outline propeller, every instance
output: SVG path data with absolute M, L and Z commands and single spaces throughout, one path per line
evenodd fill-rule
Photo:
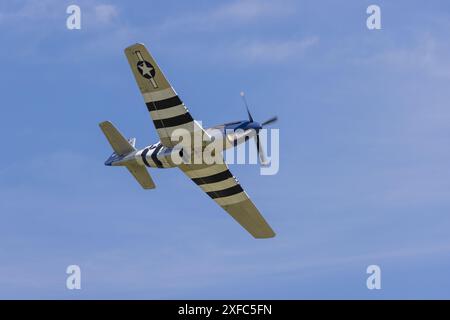
M 254 122 L 254 121 L 249 110 L 246 98 L 245 99 L 245 94 L 242 90 L 242 92 L 240 92 L 240 94 L 242 98 L 248 114 L 249 120 L 249 121 Z
M 260 126 L 264 126 L 263 127 L 267 125 L 271 124 L 277 121 L 279 119 L 275 116 L 271 118 L 260 124 L 262 125 Z
M 265 126 L 269 125 L 276 122 L 279 119 L 275 116 L 261 123 L 255 122 L 250 112 L 244 92 L 240 92 L 240 95 L 242 98 L 248 114 L 248 117 L 252 127 L 255 129 L 256 133 L 256 143 L 257 151 L 260 161 L 261 165 L 266 165 L 268 164 L 266 156 L 260 139 L 259 133 L 261 129 Z

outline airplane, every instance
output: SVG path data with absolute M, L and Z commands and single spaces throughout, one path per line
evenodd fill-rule
M 144 189 L 154 189 L 156 185 L 145 167 L 158 168 L 167 168 L 178 167 L 184 173 L 255 238 L 274 238 L 275 233 L 250 199 L 238 181 L 232 174 L 224 161 L 220 161 L 210 164 L 203 162 L 187 161 L 197 154 L 202 154 L 210 141 L 220 141 L 225 149 L 233 147 L 246 141 L 251 137 L 255 139 L 261 165 L 266 165 L 266 160 L 259 137 L 259 132 L 263 127 L 275 122 L 278 118 L 274 117 L 262 123 L 254 122 L 243 93 L 241 95 L 247 110 L 248 120 L 236 121 L 205 129 L 192 116 L 162 72 L 158 65 L 143 44 L 135 44 L 125 49 L 125 54 L 159 137 L 161 141 L 141 149 L 135 147 L 136 138 L 126 139 L 108 120 L 99 124 L 114 152 L 105 162 L 105 166 L 125 166 Z M 173 136 L 180 131 L 187 132 L 192 138 L 194 134 L 200 133 L 208 138 L 202 142 L 199 148 L 192 142 L 186 147 L 179 149 L 177 141 L 173 141 Z M 183 161 L 175 162 L 173 157 L 174 153 L 181 157 Z

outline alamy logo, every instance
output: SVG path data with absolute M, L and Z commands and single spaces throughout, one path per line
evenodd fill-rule
M 246 131 L 241 129 L 233 130 L 226 130 L 224 134 L 220 129 L 210 129 L 206 135 L 201 129 L 192 132 L 183 128 L 177 128 L 172 133 L 170 138 L 174 145 L 173 150 L 169 155 L 172 163 L 176 165 L 187 164 L 257 164 L 258 153 L 264 153 L 263 160 L 261 163 L 260 171 L 261 175 L 274 175 L 278 173 L 279 169 L 279 129 L 258 129 L 258 132 L 251 130 Z M 244 142 L 251 138 L 257 139 L 257 148 L 247 147 Z M 263 150 L 267 150 L 270 145 L 270 156 L 266 156 Z M 201 122 L 197 122 L 201 127 Z
M 79 6 L 75 5 L 69 5 L 66 10 L 66 14 L 70 14 L 67 19 L 66 21 L 66 25 L 67 29 L 72 30 L 77 30 L 81 29 L 81 10 Z
M 69 265 L 66 270 L 66 273 L 69 275 L 66 280 L 66 288 L 70 290 L 72 290 L 77 289 L 77 290 L 81 289 L 81 268 L 77 265 Z
M 381 10 L 379 6 L 377 5 L 371 5 L 367 7 L 366 13 L 371 15 L 366 19 L 366 25 L 369 30 L 380 30 L 381 28 Z
M 377 265 L 369 265 L 366 270 L 367 274 L 371 274 L 370 275 L 367 279 L 366 284 L 368 289 L 370 290 L 377 289 L 377 290 L 381 289 L 381 268 Z

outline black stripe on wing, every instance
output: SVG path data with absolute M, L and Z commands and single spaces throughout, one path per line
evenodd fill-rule
M 192 178 L 192 181 L 198 185 L 214 183 L 220 182 L 232 177 L 234 177 L 233 176 L 229 170 L 225 170 L 225 171 L 219 173 L 204 177 L 196 178 Z
M 193 120 L 192 116 L 188 113 L 184 113 L 184 114 L 176 116 L 163 119 L 153 120 L 156 129 L 171 127 L 173 127 L 185 124 L 193 121 Z
M 243 190 L 242 188 L 238 183 L 237 185 L 221 190 L 214 191 L 208 192 L 207 193 L 212 199 L 225 197 L 237 194 L 244 191 Z
M 173 97 L 157 101 L 147 102 L 146 104 L 149 111 L 153 111 L 165 109 L 177 106 L 182 104 L 182 102 L 178 96 Z

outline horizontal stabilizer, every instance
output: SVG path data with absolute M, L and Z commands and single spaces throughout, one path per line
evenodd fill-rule
M 99 125 L 104 134 L 108 140 L 115 153 L 119 156 L 127 154 L 135 150 L 134 146 L 126 139 L 123 136 L 114 126 L 111 122 L 105 121 L 99 124 Z
M 115 153 L 105 162 L 105 165 L 112 166 L 125 166 L 138 182 L 144 189 L 154 189 L 155 185 L 150 175 L 145 167 L 137 163 L 134 156 L 136 150 L 135 145 L 136 140 L 134 138 L 128 140 L 116 129 L 112 123 L 108 121 L 105 121 L 99 124 L 100 127 L 109 142 Z
M 133 164 L 127 164 L 126 167 L 129 171 L 144 189 L 154 189 L 155 185 L 153 181 L 146 168 L 136 163 L 131 163 Z

